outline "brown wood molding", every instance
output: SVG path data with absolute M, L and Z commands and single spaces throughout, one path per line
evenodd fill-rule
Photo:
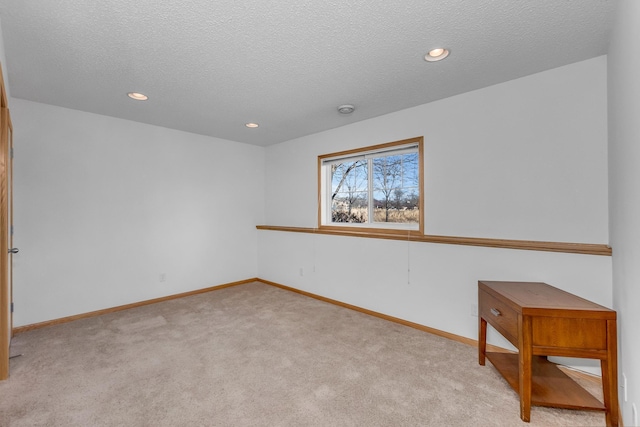
M 477 341 L 469 338 L 464 337 L 384 314 L 304 291 L 277 283 L 258 278 L 253 278 L 244 280 L 187 292 L 138 302 L 90 312 L 17 327 L 13 329 L 14 335 L 33 330 L 65 323 L 81 319 L 93 317 L 166 301 L 198 294 L 204 293 L 253 282 L 258 282 L 302 295 L 379 318 L 406 326 L 472 346 L 477 346 Z M 511 351 L 497 346 L 487 345 L 487 349 L 496 352 L 503 352 L 512 353 Z
M 586 372 L 570 367 L 558 364 L 558 369 L 559 369 L 568 375 L 575 378 L 579 378 L 583 380 L 597 385 L 601 387 L 602 383 L 600 377 L 591 373 Z
M 259 282 L 285 290 L 296 293 L 325 302 L 356 311 L 379 318 L 406 326 L 472 346 L 477 346 L 477 341 L 473 339 L 464 337 L 412 322 L 328 298 L 315 294 L 259 278 L 252 278 L 244 280 L 187 292 L 105 309 L 75 315 L 18 327 L 13 329 L 13 335 L 33 330 L 65 323 L 81 319 L 93 317 L 166 301 L 198 294 L 204 293 L 253 282 Z M 512 351 L 497 346 L 487 345 L 487 349 L 491 351 L 512 353 Z
M 86 313 L 18 327 L 13 329 L 14 334 L 20 333 L 77 320 L 120 311 L 170 300 L 213 291 L 254 282 L 258 282 L 322 301 L 406 326 L 471 346 L 477 347 L 478 343 L 476 340 L 440 330 L 416 323 L 363 308 L 294 288 L 270 281 L 258 278 L 252 278 L 244 280 L 158 298 Z M 592 374 L 561 366 L 562 369 L 591 382 L 600 383 L 600 378 Z M 515 352 L 498 346 L 487 344 L 487 350 L 494 352 L 513 353 Z
M 374 233 L 367 230 L 360 231 L 340 230 L 336 227 L 331 229 L 281 226 L 257 225 L 257 230 L 264 230 L 293 232 L 358 237 L 384 239 L 418 242 L 488 247 L 512 249 L 571 253 L 606 256 L 611 256 L 613 250 L 608 245 L 602 244 L 569 243 L 563 242 L 552 242 L 483 238 L 428 235 L 421 235 L 405 232 L 401 234 L 395 231 L 386 233 L 383 231 Z
M 162 302 L 180 298 L 227 288 L 257 281 L 260 280 L 256 278 L 250 279 L 224 284 L 196 290 L 167 296 L 138 302 L 110 308 L 75 315 L 27 325 L 14 328 L 13 333 L 14 335 L 25 332 L 50 326 L 66 323 L 71 321 L 103 315 L 129 309 Z
M 10 237 L 9 232 L 10 192 L 10 166 L 11 160 L 9 156 L 9 110 L 3 106 L 0 110 L 0 255 L 0 301 L 0 380 L 6 380 L 9 375 L 9 351 L 12 315 L 10 310 L 11 304 L 10 260 L 11 256 L 8 253 Z M 4 97 L 4 87 L 0 79 L 1 92 Z
M 6 91 L 6 87 L 4 81 L 4 77 L 2 71 L 3 67 L 4 69 L 4 64 L 0 64 L 0 107 L 4 108 L 8 108 L 8 97 Z
M 468 345 L 478 347 L 478 341 L 473 339 L 440 330 L 423 325 L 373 311 L 332 299 L 277 283 L 258 278 L 256 281 L 285 290 L 289 291 L 325 302 L 356 311 L 372 316 L 403 325 Z M 571 376 L 580 378 L 601 386 L 601 378 L 596 375 L 558 364 L 559 368 Z M 492 352 L 512 354 L 516 352 L 495 345 L 487 344 L 486 349 Z
M 478 343 L 476 340 L 447 332 L 409 321 L 349 304 L 336 300 L 328 298 L 315 294 L 262 279 L 257 279 L 259 282 L 285 290 L 296 293 L 325 302 L 365 314 L 382 319 L 406 326 L 425 332 L 455 341 L 472 346 L 477 347 Z M 487 348 L 495 352 L 513 353 L 512 351 L 499 347 L 487 344 Z
M 170 300 L 213 291 L 254 282 L 258 282 L 322 301 L 396 323 L 472 346 L 477 347 L 478 343 L 476 340 L 440 330 L 416 323 L 363 308 L 294 288 L 270 281 L 258 278 L 253 278 L 244 280 L 201 289 L 154 299 L 134 303 L 106 309 L 76 315 L 18 327 L 13 329 L 14 334 L 20 333 L 55 325 L 69 322 L 80 319 L 92 317 Z M 568 368 L 571 372 L 580 374 L 584 379 L 598 383 L 601 380 L 597 376 Z M 489 344 L 486 345 L 487 350 L 494 352 L 513 353 L 513 351 Z

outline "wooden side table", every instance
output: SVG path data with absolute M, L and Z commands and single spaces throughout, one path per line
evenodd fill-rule
M 520 397 L 520 414 L 523 421 L 530 421 L 531 405 L 576 409 L 605 411 L 607 426 L 618 426 L 617 367 L 617 347 L 616 312 L 544 283 L 532 282 L 512 282 L 478 281 L 479 332 L 479 365 L 485 365 L 485 356 L 503 376 Z M 601 363 L 604 405 L 576 383 L 548 360 L 546 356 L 557 356 L 599 359 Z M 518 348 L 518 354 L 486 352 L 486 338 L 487 322 Z

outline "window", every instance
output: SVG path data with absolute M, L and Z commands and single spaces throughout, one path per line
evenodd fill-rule
M 423 137 L 318 156 L 319 173 L 320 227 L 343 227 L 361 230 L 365 228 L 373 232 L 394 230 L 402 232 L 406 230 L 416 230 L 423 231 L 423 181 L 422 176 L 423 166 Z

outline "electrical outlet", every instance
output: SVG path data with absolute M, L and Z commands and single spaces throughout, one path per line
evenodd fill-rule
M 166 280 L 166 273 L 160 273 L 159 277 L 159 281 L 161 282 L 165 282 Z
M 473 316 L 477 317 L 478 315 L 478 305 L 474 303 L 472 304 L 471 305 L 471 316 Z

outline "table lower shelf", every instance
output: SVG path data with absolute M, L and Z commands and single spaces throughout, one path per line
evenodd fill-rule
M 532 395 L 531 404 L 537 406 L 544 406 L 571 409 L 592 410 L 606 411 L 604 405 L 558 368 L 556 364 L 548 361 L 544 356 L 532 356 Z M 519 394 L 519 354 L 507 353 L 487 352 L 486 357 L 501 374 L 515 391 Z

